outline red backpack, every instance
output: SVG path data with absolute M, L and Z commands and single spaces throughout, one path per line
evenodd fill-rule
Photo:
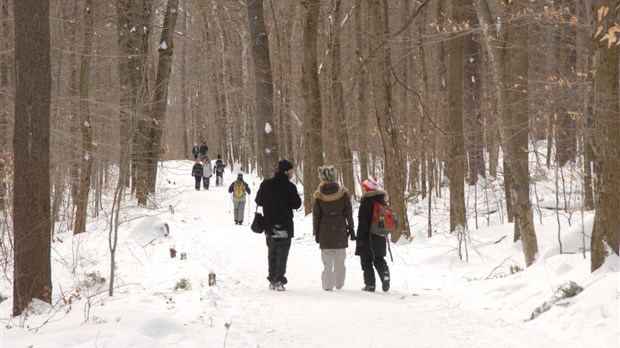
M 373 207 L 373 213 L 370 226 L 370 233 L 377 235 L 384 236 L 389 235 L 393 232 L 397 230 L 398 226 L 397 220 L 397 216 L 390 206 L 385 202 L 379 202 L 375 201 Z

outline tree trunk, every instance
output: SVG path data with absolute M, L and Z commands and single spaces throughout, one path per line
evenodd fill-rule
M 160 152 L 168 98 L 168 89 L 170 78 L 174 45 L 173 41 L 178 9 L 178 0 L 168 0 L 163 25 L 159 46 L 158 45 L 159 59 L 154 94 L 153 105 L 150 122 L 150 135 L 151 135 L 147 160 L 148 166 L 148 192 L 154 193 L 155 191 L 157 172 L 157 165 L 159 161 Z M 141 203 L 146 205 L 146 202 Z
M 9 131 L 10 101 L 8 97 L 9 93 L 9 57 L 4 54 L 0 54 L 0 213 L 5 212 L 9 205 L 8 198 L 8 176 L 9 148 Z M 0 35 L 5 39 L 0 41 L 0 52 L 9 52 L 10 35 L 9 26 L 9 4 L 8 0 L 2 0 L 0 11 Z
M 14 21 L 20 24 L 15 26 L 15 68 L 16 72 L 14 146 L 15 156 L 14 205 L 14 248 L 13 316 L 20 315 L 34 297 L 51 304 L 52 291 L 50 254 L 51 250 L 50 181 L 50 112 L 51 78 L 49 17 L 49 0 L 22 0 L 14 2 Z
M 463 94 L 463 34 L 459 31 L 454 31 L 448 43 L 448 60 L 447 64 L 448 70 L 448 119 L 446 123 L 447 135 L 447 150 L 446 171 L 449 180 L 450 192 L 450 233 L 454 232 L 459 226 L 467 230 L 467 223 L 465 209 L 464 187 L 465 161 L 463 126 L 463 106 L 462 102 Z M 459 26 L 463 20 L 464 0 L 452 0 L 452 22 Z
M 619 254 L 620 230 L 620 214 L 620 204 L 618 198 L 620 194 L 620 133 L 619 78 L 619 64 L 618 49 L 615 42 L 611 42 L 609 37 L 601 39 L 602 35 L 608 32 L 610 27 L 617 26 L 618 9 L 613 0 L 594 0 L 594 30 L 601 27 L 602 33 L 594 37 L 596 44 L 595 89 L 595 113 L 597 141 L 596 145 L 597 167 L 597 175 L 598 179 L 596 192 L 597 196 L 595 203 L 596 210 L 591 243 L 591 270 L 594 271 L 601 267 L 609 253 Z M 609 12 L 603 11 L 605 7 Z
M 331 96 L 336 125 L 337 134 L 336 138 L 337 144 L 337 151 L 340 156 L 339 168 L 342 175 L 342 182 L 344 186 L 352 190 L 354 189 L 353 160 L 349 140 L 351 129 L 348 125 L 346 118 L 345 111 L 344 90 L 342 81 L 342 77 L 340 39 L 341 32 L 340 27 L 341 21 L 340 10 L 341 0 L 333 0 L 332 28 L 333 37 L 331 41 L 330 57 L 331 73 Z
M 463 115 L 466 138 L 466 145 L 469 173 L 468 183 L 471 185 L 477 184 L 478 176 L 486 177 L 485 172 L 484 149 L 484 126 L 480 111 L 481 81 L 479 71 L 480 61 L 479 36 L 471 32 L 463 36 L 463 64 L 464 68 L 463 91 Z M 468 23 L 470 27 L 478 27 L 478 22 L 473 4 L 473 0 L 466 0 L 464 6 L 464 20 Z
M 504 145 L 504 154 L 509 168 L 514 180 L 514 184 L 510 188 L 515 214 L 515 232 L 519 232 L 521 236 L 526 266 L 530 266 L 535 260 L 538 250 L 529 195 L 529 175 L 525 175 L 527 163 L 522 163 L 519 159 L 523 156 L 519 152 L 519 143 L 516 138 L 518 132 L 528 125 L 519 122 L 509 115 L 507 108 L 510 99 L 508 94 L 509 81 L 506 81 L 506 72 L 507 68 L 504 58 L 507 53 L 502 39 L 500 39 L 501 29 L 496 28 L 491 11 L 485 0 L 475 0 L 474 2 L 479 20 L 484 29 L 483 33 L 496 88 L 499 119 L 500 136 Z
M 263 173 L 271 173 L 277 166 L 278 161 L 280 157 L 280 151 L 277 147 L 277 137 L 275 133 L 273 118 L 273 87 L 268 37 L 264 21 L 263 6 L 263 0 L 247 0 L 249 28 L 252 45 L 252 52 L 254 64 L 254 68 L 257 104 L 256 115 L 256 128 L 258 132 L 260 162 Z
M 391 62 L 390 46 L 387 35 L 389 26 L 388 21 L 388 5 L 387 0 L 370 0 L 371 23 L 369 28 L 373 37 L 374 56 L 371 62 L 371 76 L 377 122 L 384 150 L 385 172 L 385 179 L 386 187 L 390 195 L 390 203 L 399 217 L 399 231 L 395 231 L 391 237 L 394 243 L 403 235 L 410 238 L 410 232 L 404 197 L 405 183 L 405 173 L 406 167 L 403 163 L 401 148 L 398 141 L 398 135 L 396 120 L 392 113 L 393 109 L 391 74 L 390 68 Z
M 80 233 L 86 231 L 86 223 L 88 200 L 91 185 L 93 154 L 93 145 L 89 98 L 89 81 L 91 57 L 94 30 L 93 25 L 93 0 L 86 0 L 84 12 L 84 41 L 80 61 L 79 92 L 79 100 L 81 119 L 82 147 L 82 152 L 80 170 L 80 177 L 75 219 L 74 234 Z
M 369 175 L 368 170 L 369 166 L 368 162 L 367 139 L 364 138 L 368 135 L 363 130 L 367 129 L 368 125 L 368 114 L 367 97 L 368 76 L 367 72 L 368 68 L 365 64 L 365 59 L 366 49 L 364 40 L 362 35 L 363 19 L 362 0 L 356 0 L 355 11 L 355 31 L 356 53 L 359 64 L 358 70 L 357 99 L 359 129 L 357 131 L 357 145 L 360 169 L 360 182 L 363 182 Z M 352 192 L 355 192 L 351 186 Z
M 303 153 L 304 163 L 303 167 L 304 177 L 304 203 L 305 213 L 308 214 L 312 211 L 313 193 L 318 185 L 319 179 L 316 174 L 316 168 L 323 164 L 322 119 L 321 101 L 317 57 L 317 33 L 320 9 L 320 0 L 301 0 L 303 15 L 302 72 L 303 110 Z

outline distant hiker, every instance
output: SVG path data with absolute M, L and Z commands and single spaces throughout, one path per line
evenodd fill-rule
M 336 183 L 336 169 L 332 166 L 323 166 L 318 168 L 318 174 L 321 181 L 314 195 L 315 200 L 313 211 L 313 233 L 321 251 L 321 257 L 324 267 L 321 277 L 322 286 L 325 291 L 332 291 L 334 286 L 338 289 L 342 288 L 345 282 L 346 270 L 345 266 L 346 250 L 348 246 L 348 236 L 355 241 L 354 226 L 350 197 L 347 188 Z
M 384 292 L 389 290 L 390 284 L 390 274 L 388 266 L 384 258 L 386 255 L 387 237 L 370 233 L 371 223 L 375 207 L 375 202 L 380 203 L 385 203 L 386 192 L 380 189 L 377 177 L 369 177 L 362 183 L 363 193 L 358 213 L 358 225 L 355 255 L 360 256 L 361 264 L 365 286 L 361 290 L 375 292 L 375 276 L 373 266 L 376 270 L 382 283 L 382 289 Z
M 198 160 L 199 148 L 199 147 L 197 143 L 195 143 L 192 149 L 192 153 L 194 156 L 195 161 L 197 158 Z
M 212 165 L 208 157 L 206 155 L 203 159 L 202 163 L 203 169 L 203 176 L 202 180 L 204 189 L 209 190 L 210 183 L 210 179 L 212 176 L 213 172 Z
M 204 159 L 206 156 L 207 150 L 208 152 L 208 147 L 204 141 L 203 141 L 200 147 L 199 151 L 201 155 L 201 159 L 202 158 Z
M 291 240 L 294 236 L 293 210 L 301 207 L 301 199 L 294 184 L 290 182 L 294 172 L 292 164 L 286 160 L 281 160 L 278 165 L 278 170 L 273 177 L 265 180 L 261 183 L 255 199 L 256 204 L 263 207 L 263 212 L 265 219 L 265 226 L 266 242 L 268 249 L 268 271 L 269 289 L 281 291 L 285 290 L 283 285 L 288 283 L 285 276 L 288 256 L 291 244 Z
M 216 186 L 219 186 L 223 185 L 223 177 L 224 169 L 226 166 L 223 161 L 220 154 L 217 154 L 217 159 L 215 163 L 216 179 Z
M 249 186 L 243 179 L 243 174 L 238 172 L 237 179 L 229 187 L 228 192 L 232 194 L 232 198 L 234 211 L 234 220 L 236 225 L 242 225 L 244 217 L 244 210 L 246 202 L 246 195 L 251 193 Z
M 202 180 L 203 174 L 203 167 L 200 161 L 201 160 L 196 159 L 194 164 L 192 168 L 192 176 L 194 176 L 195 180 L 195 188 L 198 192 L 200 189 L 200 185 Z

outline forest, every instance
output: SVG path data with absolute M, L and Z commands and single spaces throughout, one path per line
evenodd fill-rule
M 602 265 L 607 255 L 619 253 L 620 235 L 620 95 L 619 86 L 620 4 L 613 0 L 311 0 L 289 1 L 257 0 L 0 0 L 0 200 L 2 268 L 14 272 L 14 315 L 19 315 L 33 298 L 51 301 L 50 246 L 58 230 L 87 233 L 87 219 L 110 211 L 110 230 L 118 229 L 120 208 L 130 200 L 147 207 L 154 205 L 158 162 L 192 158 L 191 147 L 206 141 L 211 159 L 220 153 L 226 163 L 239 163 L 244 171 L 270 177 L 279 159 L 285 158 L 296 164 L 298 178 L 303 185 L 304 211 L 312 212 L 312 193 L 320 181 L 314 172 L 323 164 L 335 164 L 345 187 L 356 187 L 368 176 L 382 176 L 391 204 L 401 220 L 401 230 L 391 236 L 393 242 L 411 237 L 406 211 L 416 200 L 441 195 L 441 187 L 449 187 L 450 232 L 467 229 L 465 189 L 481 180 L 503 180 L 507 219 L 514 223 L 514 240 L 522 241 L 526 267 L 535 262 L 538 249 L 534 228 L 530 187 L 540 168 L 564 168 L 581 181 L 579 209 L 597 211 L 590 243 L 592 272 Z M 112 207 L 103 204 L 102 195 L 113 195 Z

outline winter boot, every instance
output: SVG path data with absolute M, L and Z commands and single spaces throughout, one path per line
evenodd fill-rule
M 285 291 L 286 289 L 284 287 L 282 282 L 276 282 L 275 287 L 276 290 L 279 291 Z
M 385 271 L 384 276 L 382 282 L 382 289 L 385 293 L 386 292 L 389 290 L 390 286 L 390 276 L 389 272 Z
M 375 291 L 375 287 L 374 285 L 370 286 L 372 285 L 366 285 L 360 290 L 364 291 L 373 292 Z

